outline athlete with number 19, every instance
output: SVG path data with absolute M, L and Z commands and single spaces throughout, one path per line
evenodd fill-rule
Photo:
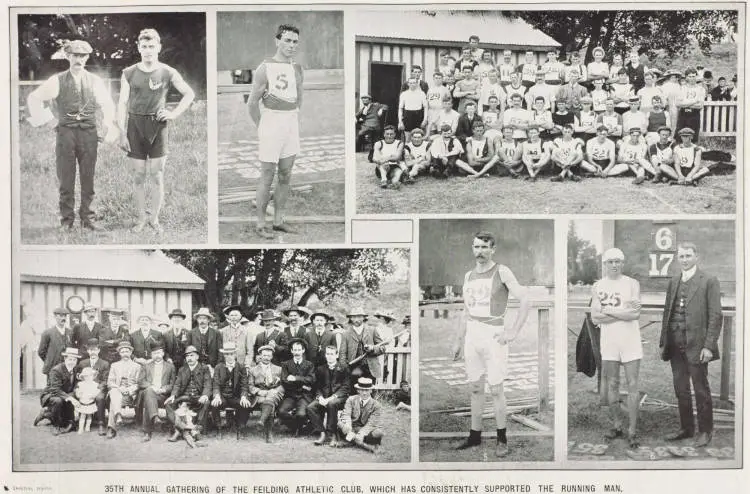
M 614 427 L 604 435 L 609 439 L 614 439 L 623 435 L 620 411 L 618 383 L 620 365 L 624 366 L 628 390 L 628 406 L 629 424 L 627 438 L 630 449 L 635 449 L 639 447 L 636 430 L 639 401 L 638 385 L 640 362 L 643 356 L 639 323 L 641 305 L 640 298 L 640 287 L 638 281 L 622 274 L 624 255 L 619 248 L 611 248 L 603 253 L 604 277 L 593 284 L 592 293 L 591 316 L 593 322 L 601 326 L 602 389 L 604 390 L 604 402 L 608 403 Z
M 271 186 L 278 167 L 278 184 L 274 194 L 274 218 L 271 230 L 293 234 L 297 233 L 283 222 L 283 210 L 291 189 L 291 174 L 295 159 L 300 149 L 299 136 L 299 110 L 302 104 L 303 84 L 303 69 L 295 60 L 299 42 L 299 29 L 295 26 L 283 24 L 278 27 L 275 37 L 277 50 L 273 56 L 264 60 L 255 71 L 252 91 L 248 101 L 250 116 L 258 128 L 259 158 L 261 165 L 261 176 L 256 193 L 257 211 L 256 233 L 264 239 L 273 239 L 275 234 L 266 228 L 266 210 L 271 198 Z
M 473 238 L 472 249 L 476 262 L 475 268 L 466 273 L 463 288 L 465 310 L 453 349 L 453 360 L 458 359 L 463 349 L 467 377 L 471 391 L 471 428 L 469 437 L 456 447 L 459 451 L 481 445 L 482 419 L 485 401 L 485 383 L 489 385 L 493 400 L 497 429 L 496 456 L 503 457 L 509 453 L 506 432 L 506 404 L 503 387 L 508 365 L 508 345 L 517 337 L 525 322 L 529 311 L 529 305 L 525 287 L 521 286 L 508 266 L 497 264 L 493 259 L 496 243 L 493 233 L 479 232 Z M 506 332 L 504 319 L 510 294 L 521 302 L 517 316 Z

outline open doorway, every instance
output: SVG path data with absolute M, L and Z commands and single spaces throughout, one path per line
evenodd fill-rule
M 400 63 L 376 62 L 370 62 L 370 83 L 372 100 L 388 106 L 388 112 L 384 124 L 397 125 L 399 97 L 403 80 L 404 65 Z

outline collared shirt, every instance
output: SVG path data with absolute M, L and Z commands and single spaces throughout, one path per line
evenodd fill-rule
M 368 402 L 369 404 L 370 398 L 366 398 L 368 399 L 362 399 L 361 403 L 362 407 L 366 406 L 367 404 Z
M 316 331 L 315 331 L 318 337 L 321 337 L 325 330 L 325 328 L 321 328 L 323 329 L 316 329 Z
M 363 325 L 361 326 L 352 326 L 352 328 L 356 334 L 361 335 L 362 334 L 364 330 L 364 326 Z
M 198 327 L 200 333 L 203 335 L 204 335 L 208 332 L 209 328 L 208 326 L 204 328 Z
M 191 372 L 194 371 L 197 366 L 197 362 L 195 365 L 191 366 L 188 363 L 188 367 Z
M 98 360 L 99 360 L 98 358 L 90 357 L 90 367 L 92 367 L 93 368 Z
M 159 387 L 161 387 L 163 370 L 163 361 L 159 362 L 154 361 L 154 371 L 152 379 L 152 385 Z
M 697 266 L 698 265 L 694 266 L 688 270 L 682 272 L 681 282 L 688 282 L 695 274 L 697 270 Z
M 56 326 L 56 328 L 61 335 L 64 336 L 67 330 L 67 327 L 65 326 L 61 326 L 63 327 Z
M 36 120 L 44 112 L 44 102 L 56 99 L 60 91 L 59 73 L 48 79 L 43 83 L 32 93 L 35 97 L 30 97 L 28 103 L 27 107 L 31 117 Z M 103 80 L 94 74 L 88 73 L 88 75 L 91 79 L 94 98 L 101 109 L 105 122 L 110 122 L 114 120 L 116 108 L 111 96 Z M 76 85 L 80 87 L 81 80 L 83 73 L 77 75 L 70 71 Z
M 226 364 L 226 367 L 230 374 L 232 372 L 235 366 L 234 362 L 231 366 L 228 364 Z
M 297 365 L 300 365 L 302 363 L 303 359 L 298 359 L 300 360 L 294 359 L 293 358 L 293 362 Z
M 96 321 L 94 321 L 86 320 L 85 323 L 89 330 L 93 330 L 93 328 L 96 323 Z

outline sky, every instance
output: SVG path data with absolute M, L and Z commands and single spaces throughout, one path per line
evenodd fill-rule
M 588 241 L 595 245 L 598 253 L 602 253 L 602 246 L 603 242 L 602 233 L 602 221 L 593 219 L 585 220 L 580 219 L 572 221 L 576 224 L 576 231 L 579 237 Z

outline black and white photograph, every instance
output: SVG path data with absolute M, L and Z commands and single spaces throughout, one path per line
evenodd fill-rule
M 554 460 L 554 225 L 552 220 L 431 219 L 420 221 L 419 282 L 421 293 L 419 304 L 420 381 L 419 386 L 419 441 L 421 462 L 537 462 Z
M 355 35 L 356 173 L 357 214 L 459 213 L 553 213 L 730 214 L 736 211 L 736 167 L 742 150 L 737 141 L 741 89 L 737 10 L 591 10 L 587 11 L 389 10 L 358 9 L 353 15 Z
M 617 468 L 728 468 L 737 465 L 741 424 L 736 396 L 743 383 L 737 368 L 737 288 L 735 222 L 728 220 L 576 220 L 568 225 L 568 459 L 575 461 L 616 462 Z
M 21 250 L 16 264 L 21 319 L 13 329 L 14 389 L 14 468 L 25 471 L 145 468 L 187 468 L 195 464 L 255 468 L 279 464 L 406 463 L 411 459 L 411 353 L 410 253 L 409 249 L 322 249 L 240 250 Z
M 19 112 L 13 126 L 13 169 L 18 196 L 21 242 L 25 244 L 118 244 L 205 243 L 207 239 L 206 19 L 202 12 L 62 13 L 19 14 L 14 16 L 17 33 L 17 65 L 11 90 Z
M 343 243 L 345 231 L 344 134 L 344 76 L 343 11 L 217 11 L 218 168 L 219 236 L 222 243 L 277 244 Z

